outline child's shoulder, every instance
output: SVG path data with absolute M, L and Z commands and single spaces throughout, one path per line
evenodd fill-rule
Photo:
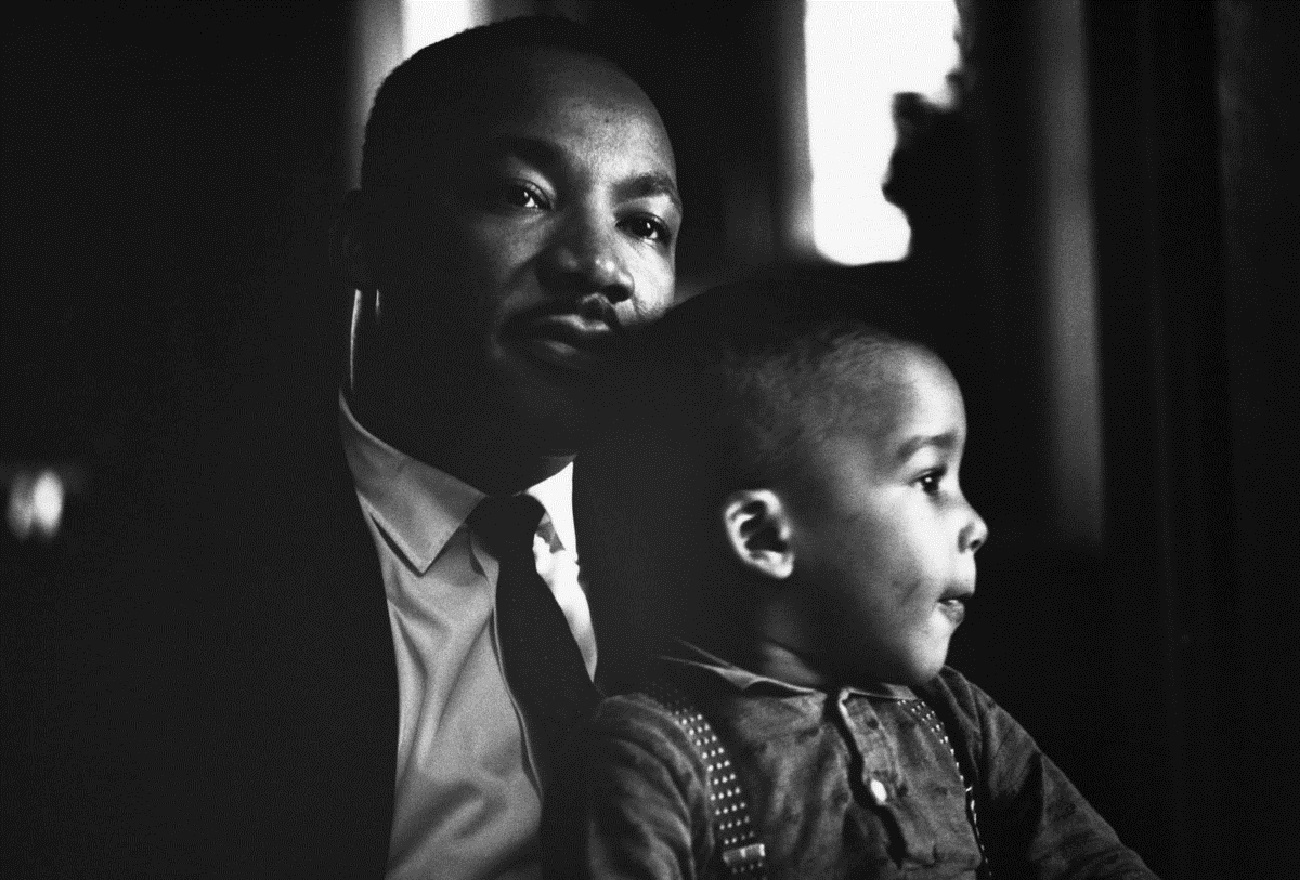
M 600 702 L 589 726 L 604 732 L 631 735 L 663 734 L 669 731 L 676 732 L 671 738 L 685 740 L 693 717 L 699 715 L 699 707 L 708 702 L 708 693 L 699 693 L 675 679 L 666 677 L 642 682 L 633 690 L 607 697 Z
M 956 733 L 960 739 L 966 742 L 977 757 L 996 751 L 1009 734 L 1023 732 L 1017 722 L 982 689 L 953 668 L 945 666 L 935 678 L 925 684 L 914 687 L 914 691 L 942 716 L 951 733 Z
M 606 697 L 599 704 L 589 723 L 589 727 L 610 732 L 633 732 L 665 729 L 675 726 L 671 712 L 662 702 L 650 694 L 648 687 L 637 690 Z
M 957 670 L 945 665 L 936 677 L 930 681 L 914 688 L 918 695 L 932 703 L 936 701 L 946 703 L 963 714 L 975 717 L 985 714 L 996 706 L 991 697 Z
M 595 712 L 580 728 L 575 744 L 584 762 L 646 767 L 646 761 L 661 765 L 684 786 L 702 783 L 706 771 L 702 753 L 690 736 L 690 725 L 684 723 L 680 709 L 657 688 L 649 688 L 607 697 L 601 701 Z
M 981 727 L 990 714 L 1001 710 L 990 696 L 956 669 L 945 665 L 934 679 L 913 688 L 917 695 L 937 711 L 947 716 L 947 720 L 964 726 L 971 725 Z

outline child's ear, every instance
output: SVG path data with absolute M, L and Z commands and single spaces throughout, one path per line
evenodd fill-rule
M 726 540 L 731 554 L 744 566 L 771 579 L 784 580 L 793 573 L 794 557 L 791 540 L 792 529 L 787 509 L 777 493 L 769 489 L 735 490 L 725 498 L 722 509 L 722 516 Z

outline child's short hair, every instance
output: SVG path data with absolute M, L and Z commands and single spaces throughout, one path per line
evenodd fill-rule
M 884 268 L 859 287 L 789 276 L 754 279 L 715 288 L 681 304 L 633 338 L 630 377 L 618 385 L 620 398 L 604 408 L 610 422 L 580 457 L 588 485 L 606 494 L 592 498 L 589 513 L 600 520 L 599 544 L 582 557 L 591 582 L 603 585 L 589 596 L 600 639 L 605 682 L 616 687 L 665 636 L 692 637 L 747 599 L 730 593 L 730 562 L 712 541 L 722 500 L 733 490 L 771 487 L 796 476 L 825 437 L 876 415 L 865 393 L 887 388 L 897 363 L 896 353 L 919 346 L 908 316 L 912 311 L 910 287 Z
M 792 477 L 827 437 L 860 428 L 875 415 L 870 398 L 886 389 L 897 377 L 898 353 L 925 348 L 904 318 L 903 290 L 882 274 L 875 285 L 859 287 L 791 277 L 747 280 L 716 288 L 685 302 L 644 333 L 639 346 L 637 394 L 644 405 L 645 428 L 659 439 L 672 438 L 691 447 L 699 464 L 711 471 L 718 491 L 766 486 Z

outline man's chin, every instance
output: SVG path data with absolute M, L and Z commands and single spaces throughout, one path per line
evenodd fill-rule
M 607 400 L 602 380 L 607 371 L 596 369 L 578 369 L 553 365 L 508 348 L 494 365 L 494 389 L 487 393 L 497 399 L 499 430 L 520 435 L 518 441 L 532 449 L 542 449 L 553 455 L 572 455 L 591 433 L 602 408 L 597 401 Z
M 501 431 L 518 432 L 521 440 L 541 454 L 557 456 L 573 455 L 582 442 L 594 415 L 591 394 L 584 388 L 563 388 L 527 386 L 515 390 L 513 396 L 512 417 L 503 421 Z

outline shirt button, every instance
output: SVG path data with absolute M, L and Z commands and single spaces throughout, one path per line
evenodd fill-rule
M 869 783 L 868 788 L 870 794 L 873 800 L 876 805 L 882 805 L 888 800 L 888 793 L 884 784 L 878 778 L 872 778 Z

